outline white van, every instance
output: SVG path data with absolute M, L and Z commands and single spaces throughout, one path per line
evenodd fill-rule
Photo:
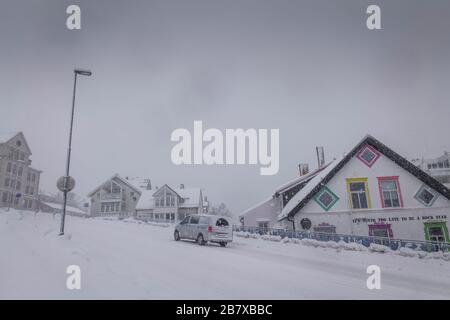
M 181 239 L 188 239 L 195 240 L 199 245 L 203 245 L 209 242 L 221 244 L 219 246 L 225 247 L 227 243 L 232 241 L 233 235 L 232 226 L 228 219 L 222 216 L 199 214 L 189 215 L 175 226 L 174 235 L 175 242 Z

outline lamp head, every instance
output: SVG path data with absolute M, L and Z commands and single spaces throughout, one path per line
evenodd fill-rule
M 89 70 L 81 69 L 76 69 L 73 71 L 77 74 L 79 74 L 85 76 L 91 76 L 92 74 L 93 73 Z

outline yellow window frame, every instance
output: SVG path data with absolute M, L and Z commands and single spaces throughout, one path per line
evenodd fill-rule
M 346 180 L 347 186 L 347 190 L 349 202 L 349 206 L 351 210 L 363 210 L 367 208 L 354 209 L 353 206 L 351 193 L 350 188 L 350 184 L 353 183 L 363 182 L 365 185 L 365 192 L 367 200 L 368 206 L 367 210 L 372 208 L 372 207 L 369 189 L 368 184 L 368 178 L 347 178 Z

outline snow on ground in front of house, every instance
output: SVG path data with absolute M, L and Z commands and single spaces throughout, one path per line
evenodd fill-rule
M 58 237 L 59 219 L 45 213 L 9 212 L 0 211 L 0 299 L 243 299 L 450 299 L 450 262 L 439 259 L 422 259 L 379 253 L 348 251 L 340 251 L 330 248 L 318 248 L 289 243 L 276 242 L 236 237 L 225 249 L 213 244 L 201 247 L 189 241 L 174 242 L 172 234 L 174 228 L 107 220 L 67 217 L 66 236 Z M 81 266 L 82 290 L 66 290 L 66 267 L 73 264 Z M 381 290 L 368 290 L 366 286 L 366 267 L 373 264 L 381 267 Z

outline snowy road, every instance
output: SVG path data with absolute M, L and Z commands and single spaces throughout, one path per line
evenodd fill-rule
M 57 299 L 266 299 L 428 299 L 450 299 L 450 263 L 442 260 L 410 258 L 378 253 L 341 251 L 259 240 L 238 238 L 228 247 L 224 248 L 214 245 L 201 247 L 191 242 L 174 242 L 172 236 L 172 228 L 167 228 L 114 221 L 68 217 L 66 237 L 57 236 L 59 219 L 54 220 L 51 215 L 13 212 L 9 213 L 0 212 L 0 299 L 20 298 Z M 82 289 L 70 291 L 65 287 L 67 276 L 66 267 L 73 264 L 81 266 L 82 276 Z M 381 267 L 381 290 L 368 290 L 366 286 L 366 267 L 375 264 Z

